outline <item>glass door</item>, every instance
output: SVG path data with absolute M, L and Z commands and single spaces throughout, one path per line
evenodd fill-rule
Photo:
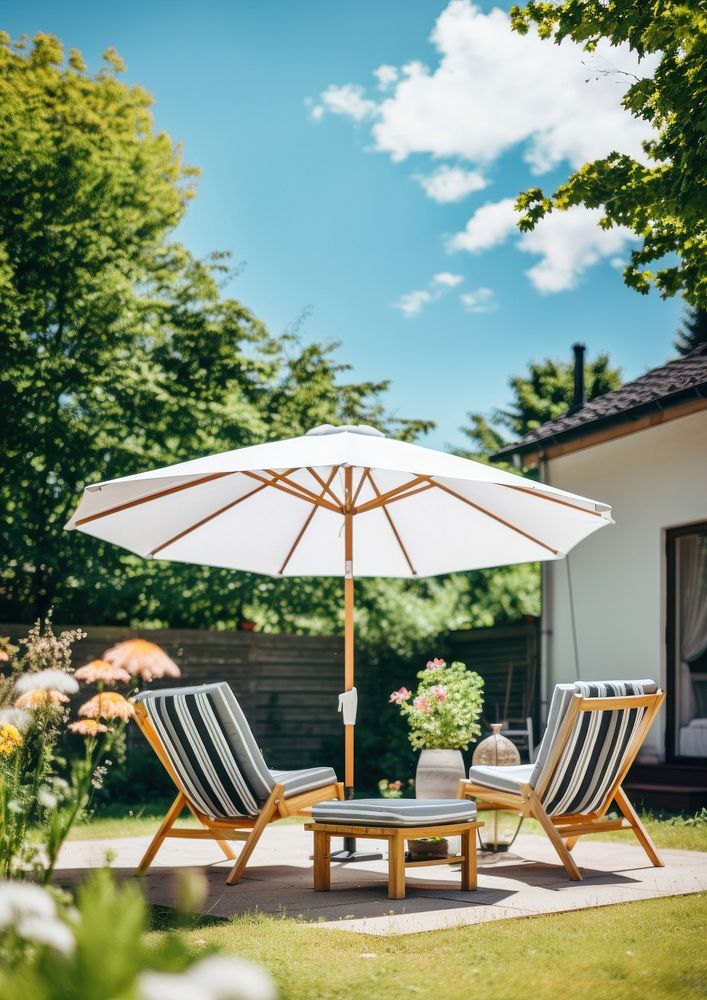
M 667 540 L 668 572 L 668 748 L 676 758 L 707 759 L 707 523 L 669 530 Z

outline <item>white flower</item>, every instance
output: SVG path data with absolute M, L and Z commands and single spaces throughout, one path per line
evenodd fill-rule
M 190 968 L 186 974 L 188 979 L 196 983 L 202 990 L 201 996 L 208 997 L 212 1000 L 276 1000 L 278 993 L 277 987 L 268 972 L 258 964 L 238 957 L 223 955 L 212 955 L 200 961 Z
M 137 983 L 139 1000 L 277 1000 L 278 990 L 270 975 L 259 964 L 235 957 L 222 955 L 212 955 L 198 962 L 181 975 L 146 972 L 140 976 Z
M 48 809 L 55 809 L 58 803 L 57 798 L 45 784 L 37 790 L 37 799 L 38 803 Z
M 137 994 L 141 1000 L 212 1000 L 211 996 L 205 994 L 198 984 L 188 979 L 187 975 L 170 974 L 148 971 L 142 973 L 137 979 Z
M 27 882 L 9 882 L 0 882 L 0 931 L 17 924 L 24 919 L 37 918 L 44 920 L 52 920 L 56 918 L 56 905 L 53 899 L 45 890 L 38 886 Z
M 7 724 L 13 726 L 21 732 L 25 732 L 29 726 L 32 720 L 32 714 L 22 709 L 12 708 L 0 709 L 0 726 Z
M 48 919 L 38 916 L 28 916 L 21 919 L 15 926 L 14 931 L 23 939 L 48 946 L 65 955 L 71 954 L 75 946 L 75 939 L 69 927 L 58 919 Z
M 54 690 L 66 695 L 76 694 L 79 689 L 78 683 L 73 676 L 61 670 L 48 669 L 37 672 L 28 672 L 22 675 L 15 683 L 15 687 L 18 694 L 23 694 L 33 690 Z

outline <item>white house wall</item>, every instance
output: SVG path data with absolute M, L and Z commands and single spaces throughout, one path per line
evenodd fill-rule
M 546 464 L 543 476 L 550 484 L 611 504 L 616 524 L 602 529 L 575 548 L 569 558 L 574 597 L 580 679 L 634 679 L 649 677 L 666 684 L 665 619 L 665 529 L 707 519 L 707 411 L 703 411 L 554 459 Z M 566 568 L 564 561 L 547 565 L 543 620 L 544 636 L 542 696 L 545 700 L 555 683 L 576 679 Z M 651 755 L 664 758 L 664 717 L 656 722 L 646 745 L 645 760 Z

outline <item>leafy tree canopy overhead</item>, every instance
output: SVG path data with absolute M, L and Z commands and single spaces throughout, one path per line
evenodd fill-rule
M 634 81 L 621 102 L 628 113 L 649 123 L 655 136 L 645 143 L 646 163 L 616 152 L 580 167 L 549 197 L 538 187 L 520 194 L 516 208 L 524 213 L 519 223 L 521 230 L 530 231 L 545 214 L 579 204 L 604 210 L 603 227 L 622 225 L 632 230 L 641 242 L 623 273 L 625 284 L 644 294 L 654 285 L 665 298 L 681 292 L 689 304 L 707 309 L 707 8 L 703 3 L 668 0 L 561 0 L 557 3 L 532 1 L 511 11 L 513 28 L 524 35 L 535 24 L 541 36 L 559 43 L 568 36 L 591 53 L 602 38 L 616 45 L 626 44 L 641 57 L 654 53 L 658 58 L 654 72 Z
M 530 363 L 527 375 L 513 377 L 508 380 L 513 399 L 508 407 L 494 410 L 489 418 L 479 413 L 468 413 L 470 425 L 461 429 L 471 444 L 470 457 L 487 457 L 545 423 L 558 418 L 567 412 L 572 404 L 574 395 L 574 362 L 545 359 L 542 363 Z M 585 361 L 585 394 L 588 401 L 602 395 L 621 384 L 621 371 L 611 366 L 608 354 L 603 353 Z
M 0 404 L 4 424 L 0 469 L 0 618 L 28 621 L 54 605 L 56 621 L 185 627 L 234 627 L 242 616 L 271 631 L 331 632 L 342 627 L 341 580 L 276 580 L 238 572 L 146 560 L 82 534 L 62 530 L 86 483 L 304 431 L 321 422 L 369 422 L 411 440 L 431 425 L 388 418 L 382 400 L 387 382 L 351 382 L 332 345 L 301 344 L 295 331 L 275 338 L 244 305 L 221 291 L 229 260 L 219 253 L 200 261 L 175 239 L 175 230 L 195 192 L 196 170 L 185 164 L 180 146 L 154 128 L 149 93 L 121 81 L 122 61 L 110 50 L 99 73 L 90 76 L 79 53 L 65 55 L 58 39 L 44 34 L 13 44 L 5 34 L 0 36 Z M 525 579 L 526 567 L 512 567 L 507 578 L 476 574 L 426 581 L 365 581 L 357 585 L 360 636 L 404 647 L 445 630 L 538 612 L 537 594 Z

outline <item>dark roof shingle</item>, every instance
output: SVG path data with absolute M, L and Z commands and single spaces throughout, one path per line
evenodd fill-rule
M 548 422 L 530 432 L 518 441 L 506 446 L 497 453 L 494 458 L 506 457 L 515 453 L 533 451 L 543 443 L 585 433 L 599 424 L 603 425 L 635 418 L 642 409 L 659 405 L 663 407 L 673 405 L 691 394 L 707 395 L 707 344 L 699 346 L 688 355 L 673 360 L 585 404 L 580 409 Z

